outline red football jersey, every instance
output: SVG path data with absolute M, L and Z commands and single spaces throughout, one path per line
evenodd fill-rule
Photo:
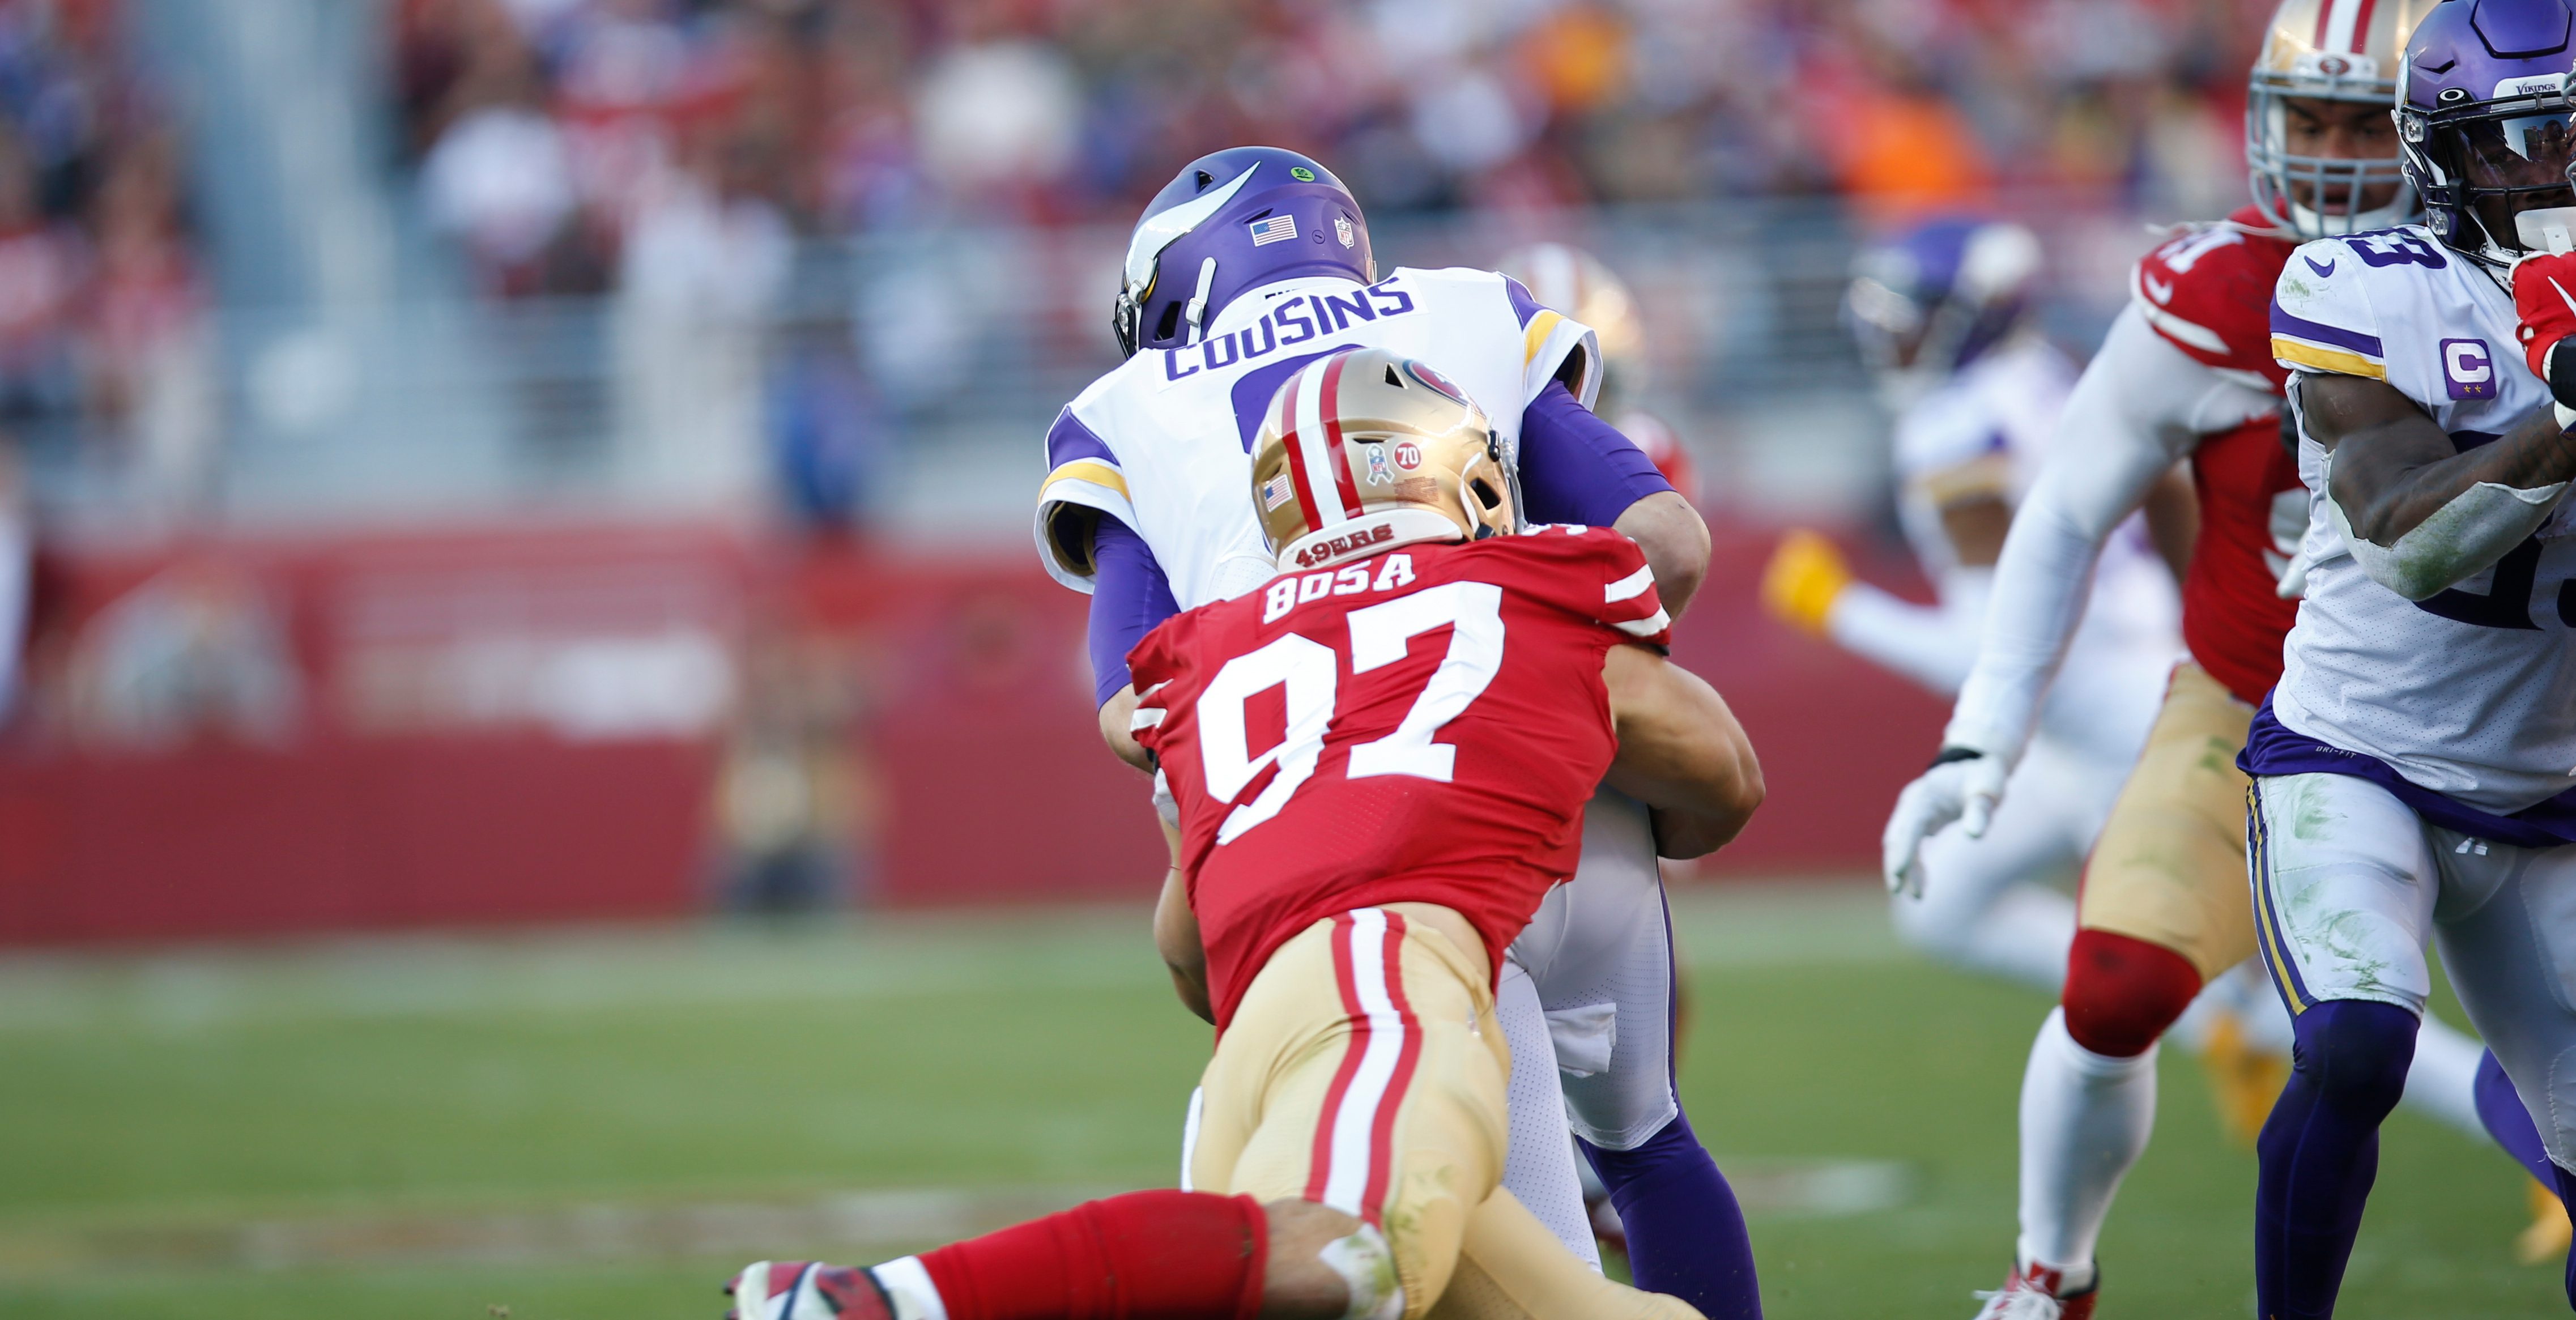
M 2276 584 L 2288 550 L 2274 539 L 2274 512 L 2284 492 L 2295 492 L 2293 516 L 2303 520 L 2306 496 L 2294 460 L 2282 445 L 2278 418 L 2267 416 L 2203 438 L 2192 457 L 2201 521 L 2192 559 L 2182 585 L 2183 635 L 2193 658 L 2240 699 L 2257 704 L 2283 673 L 2283 641 L 2296 616 L 2297 602 L 2277 596 Z M 2133 273 L 2133 294 L 2152 329 L 2194 359 L 2278 395 L 2288 375 L 2270 353 L 2269 309 L 2277 279 L 2297 243 L 2242 230 L 2269 227 L 2260 211 L 2250 206 L 2230 216 L 2231 224 L 2200 229 L 2175 237 L 2140 260 Z
M 1410 900 L 1451 906 L 1477 928 L 1496 967 L 1549 888 L 1575 869 L 1583 809 L 1617 750 L 1601 670 L 1607 649 L 1625 641 L 1665 644 L 1670 626 L 1641 553 L 1628 538 L 1604 529 L 1554 528 L 1527 536 L 1407 546 L 1333 569 L 1279 576 L 1263 589 L 1170 618 L 1131 651 L 1141 742 L 1156 753 L 1180 809 L 1183 866 L 1209 961 L 1210 988 L 1220 1030 L 1269 954 L 1312 922 L 1357 907 Z

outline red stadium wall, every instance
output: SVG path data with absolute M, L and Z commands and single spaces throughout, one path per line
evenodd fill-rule
M 594 528 L 220 543 L 57 557 L 47 574 L 31 689 L 0 745 L 0 943 L 20 945 L 667 917 L 707 907 L 722 843 L 713 806 L 731 704 L 706 684 L 739 681 L 745 648 L 776 634 L 830 638 L 860 693 L 846 742 L 867 806 L 855 813 L 863 901 L 912 906 L 1151 895 L 1162 861 L 1142 782 L 1098 749 L 1082 647 L 1083 599 L 1050 583 L 1021 551 L 777 550 L 703 528 Z M 1769 533 L 1722 531 L 1710 584 L 1679 629 L 1676 654 L 1726 693 L 1761 748 L 1772 796 L 1742 840 L 1701 869 L 1712 877 L 1846 872 L 1871 867 L 1885 806 L 1934 745 L 1941 703 L 1760 614 L 1753 591 Z M 152 666 L 194 648 L 262 660 L 276 675 L 240 688 L 292 698 L 189 696 L 191 717 L 155 725 Z M 1868 576 L 1902 582 L 1896 559 L 1863 557 Z

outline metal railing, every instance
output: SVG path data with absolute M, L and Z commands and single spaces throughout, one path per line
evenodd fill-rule
M 207 446 L 176 479 L 135 458 L 153 451 L 84 414 L 45 418 L 31 451 L 42 497 L 63 520 L 89 523 L 234 521 L 436 517 L 458 513 L 643 508 L 752 511 L 773 502 L 796 445 L 823 433 L 876 475 L 865 514 L 899 520 L 1018 523 L 1038 462 L 1038 441 L 1055 410 L 1116 360 L 1106 321 L 1123 231 L 958 228 L 804 244 L 782 292 L 756 315 L 649 306 L 627 297 L 564 301 L 417 300 L 315 313 L 222 309 L 208 328 Z M 1376 228 L 1381 266 L 1485 265 L 1516 244 L 1551 237 L 1591 248 L 1635 287 L 1648 343 L 1645 401 L 1676 423 L 1720 485 L 1762 497 L 1847 501 L 1879 479 L 1881 423 L 1838 316 L 1857 223 L 1831 200 L 1751 200 L 1608 210 L 1392 220 Z M 2155 240 L 2137 218 L 2037 197 L 2007 209 L 2034 222 L 2052 254 L 2043 321 L 2069 347 L 2086 349 L 2125 296 L 2126 265 Z M 962 484 L 997 488 L 984 503 L 943 504 L 933 491 Z

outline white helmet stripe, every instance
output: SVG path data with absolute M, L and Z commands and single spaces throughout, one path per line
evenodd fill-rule
M 2317 45 L 2320 51 L 2363 53 L 2368 31 L 2365 17 L 2375 0 L 2326 0 L 2326 4 L 2320 15 L 2320 32 Z
M 1166 246 L 1194 229 L 1231 201 L 1259 168 L 1258 162 L 1215 190 L 1144 218 L 1133 234 L 1123 270 L 1126 292 L 1140 300 L 1153 280 L 1157 257 Z
M 1306 378 L 1295 399 L 1296 460 L 1301 463 L 1320 518 L 1319 528 L 1355 517 L 1361 511 L 1344 506 L 1332 462 L 1323 415 L 1325 388 L 1332 357 L 1324 357 L 1301 369 L 1300 374 Z

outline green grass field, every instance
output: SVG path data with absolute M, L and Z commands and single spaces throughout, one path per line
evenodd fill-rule
M 728 927 L 450 941 L 406 940 L 154 957 L 0 959 L 0 1314 L 17 1319 L 353 1317 L 711 1317 L 727 1270 L 770 1250 L 873 1259 L 1109 1189 L 1169 1184 L 1182 1108 L 1207 1046 L 1206 1031 L 1171 1002 L 1138 909 L 879 919 L 791 931 Z M 1770 1316 L 1965 1318 L 2009 1262 L 2014 1098 L 2041 997 L 1934 968 L 1895 947 L 1874 889 L 1686 894 L 1676 904 L 1692 1005 L 1683 1086 L 1698 1132 L 1752 1190 L 1753 1225 Z M 2525 1180 L 2500 1153 L 2403 1112 L 2388 1125 L 2379 1185 L 2347 1285 L 2343 1315 L 2378 1320 L 2564 1315 L 2555 1270 L 2512 1263 Z M 2103 1318 L 2249 1316 L 2251 1155 L 2224 1144 L 2191 1060 L 2167 1056 L 2159 1133 L 2110 1223 Z M 1800 1174 L 1857 1162 L 1895 1162 L 1894 1201 L 1799 1197 Z

